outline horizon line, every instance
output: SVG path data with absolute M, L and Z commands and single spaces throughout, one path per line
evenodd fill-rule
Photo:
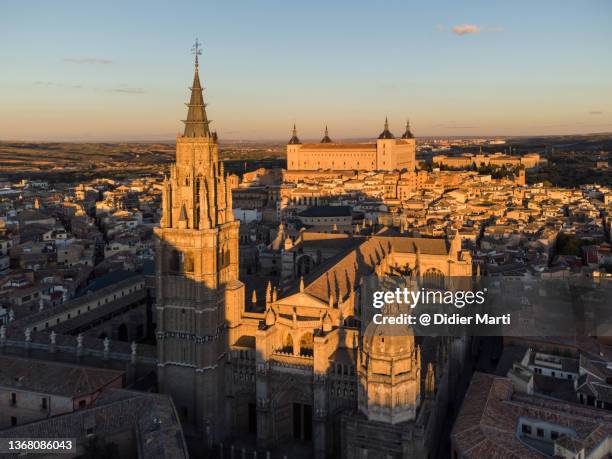
M 602 131 L 601 132 L 575 133 L 535 134 L 523 134 L 509 135 L 487 134 L 445 135 L 429 135 L 415 136 L 414 138 L 421 141 L 435 139 L 458 139 L 493 138 L 501 140 L 505 139 L 528 138 L 541 137 L 545 138 L 552 137 L 577 136 L 612 135 L 612 131 Z M 100 138 L 89 139 L 85 138 L 81 139 L 41 139 L 37 140 L 25 139 L 0 139 L 0 143 L 16 143 L 23 142 L 44 144 L 63 143 L 71 143 L 75 144 L 84 143 L 136 143 L 134 144 L 175 143 L 176 137 L 182 137 L 178 135 L 173 139 L 169 138 L 157 139 L 116 139 Z M 224 139 L 220 137 L 219 143 L 237 142 L 260 143 L 266 143 L 270 142 L 284 144 L 289 140 L 278 138 L 257 139 L 239 138 L 228 138 Z M 333 143 L 364 141 L 375 141 L 377 137 L 344 137 Z M 318 143 L 318 138 L 304 138 L 305 143 Z M 398 140 L 402 137 L 396 137 Z

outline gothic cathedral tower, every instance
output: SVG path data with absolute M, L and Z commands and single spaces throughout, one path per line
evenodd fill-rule
M 233 219 L 231 189 L 225 178 L 223 164 L 219 162 L 217 135 L 211 132 L 198 71 L 198 51 L 196 46 L 195 72 L 184 133 L 176 138 L 176 163 L 171 166 L 170 177 L 164 180 L 162 195 L 162 215 L 160 227 L 156 228 L 157 244 L 156 256 L 158 380 L 161 392 L 171 395 L 184 422 L 196 426 L 208 442 L 221 440 L 224 432 L 229 431 L 224 381 L 225 364 L 228 347 L 228 329 L 232 326 L 231 313 L 244 304 L 244 286 L 238 279 L 239 265 L 239 222 Z

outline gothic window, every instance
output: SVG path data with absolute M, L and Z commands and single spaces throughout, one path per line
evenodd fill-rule
M 312 356 L 313 354 L 313 337 L 312 333 L 308 332 L 307 333 L 303 335 L 300 341 L 300 355 L 308 356 Z
M 291 334 L 290 333 L 286 335 L 283 345 L 282 352 L 289 353 L 293 354 L 293 338 Z
M 428 288 L 439 289 L 444 287 L 444 274 L 440 270 L 433 268 L 429 268 L 425 273 L 423 277 L 423 287 Z

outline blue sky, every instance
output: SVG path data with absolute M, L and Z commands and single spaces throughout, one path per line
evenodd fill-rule
M 181 129 L 193 71 L 192 43 L 197 36 L 204 45 L 201 68 L 209 115 L 222 139 L 285 139 L 295 121 L 303 138 L 319 138 L 326 123 L 333 138 L 367 137 L 378 134 L 387 115 L 393 132 L 400 134 L 408 116 L 416 135 L 512 135 L 580 133 L 612 131 L 612 1 L 440 1 L 434 2 L 376 1 L 291 2 L 285 1 L 122 1 L 89 2 L 59 1 L 4 1 L 0 8 L 0 139 L 49 140 L 143 140 L 172 139 Z

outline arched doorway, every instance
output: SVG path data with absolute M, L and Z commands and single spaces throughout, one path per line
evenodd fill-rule
M 299 385 L 299 382 L 294 382 L 291 387 L 284 390 L 274 398 L 272 411 L 273 419 L 274 438 L 278 444 L 289 442 L 295 445 L 301 445 L 305 446 L 312 441 L 312 400 Z

